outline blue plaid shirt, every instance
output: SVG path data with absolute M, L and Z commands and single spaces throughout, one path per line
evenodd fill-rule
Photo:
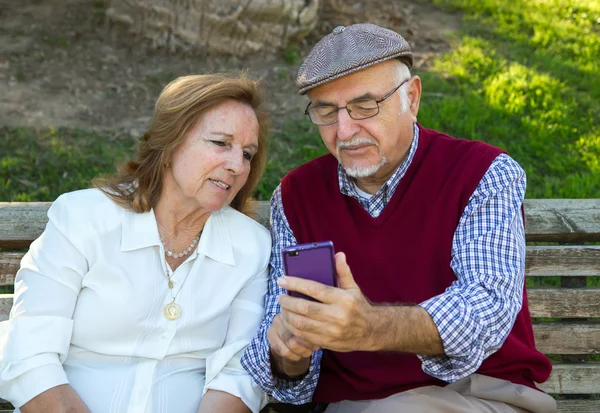
M 521 308 L 525 262 L 525 237 L 521 209 L 526 187 L 525 171 L 511 158 L 503 153 L 494 160 L 469 199 L 454 235 L 451 266 L 458 279 L 443 293 L 419 304 L 430 314 L 439 331 L 445 351 L 444 355 L 428 356 L 418 355 L 427 374 L 447 382 L 454 382 L 475 372 L 486 358 L 498 350 L 508 335 Z M 267 332 L 279 310 L 278 296 L 287 292 L 276 284 L 276 280 L 284 274 L 280 249 L 297 243 L 283 210 L 280 187 L 277 187 L 271 200 L 271 231 L 273 241 L 269 290 L 266 299 L 266 314 L 258 333 L 247 349 L 241 361 L 243 366 L 264 391 L 283 403 L 302 404 L 310 401 L 318 382 L 322 349 L 313 353 L 308 373 L 299 380 L 284 380 L 273 376 L 270 367 L 270 353 Z M 342 168 L 337 168 L 341 194 L 355 198 L 374 217 L 378 216 L 388 203 L 413 159 L 419 141 L 419 130 L 415 124 L 414 137 L 406 159 L 380 190 L 369 198 L 360 195 L 355 185 Z

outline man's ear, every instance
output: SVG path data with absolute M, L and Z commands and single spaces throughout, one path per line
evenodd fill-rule
M 412 117 L 414 122 L 416 122 L 419 109 L 420 100 L 422 87 L 420 77 L 415 75 L 409 83 L 408 88 L 407 95 L 408 93 L 409 106 L 408 110 Z

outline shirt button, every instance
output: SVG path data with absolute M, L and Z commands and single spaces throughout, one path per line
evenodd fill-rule
M 373 212 L 373 216 L 375 217 L 378 217 L 380 214 L 380 210 L 376 209 L 378 210 L 374 210 Z
M 163 338 L 161 339 L 165 339 L 165 340 L 170 338 L 170 333 L 166 332 L 164 333 L 163 333 L 161 337 Z

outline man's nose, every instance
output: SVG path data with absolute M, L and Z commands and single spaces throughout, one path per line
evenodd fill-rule
M 338 110 L 337 134 L 337 138 L 341 141 L 345 141 L 350 139 L 354 136 L 360 131 L 360 127 L 355 120 L 350 117 L 348 112 L 345 108 Z

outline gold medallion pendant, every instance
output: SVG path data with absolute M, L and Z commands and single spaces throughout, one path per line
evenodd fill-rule
M 177 303 L 171 302 L 164 307 L 163 312 L 164 316 L 169 320 L 175 320 L 179 318 L 181 314 L 181 308 Z

